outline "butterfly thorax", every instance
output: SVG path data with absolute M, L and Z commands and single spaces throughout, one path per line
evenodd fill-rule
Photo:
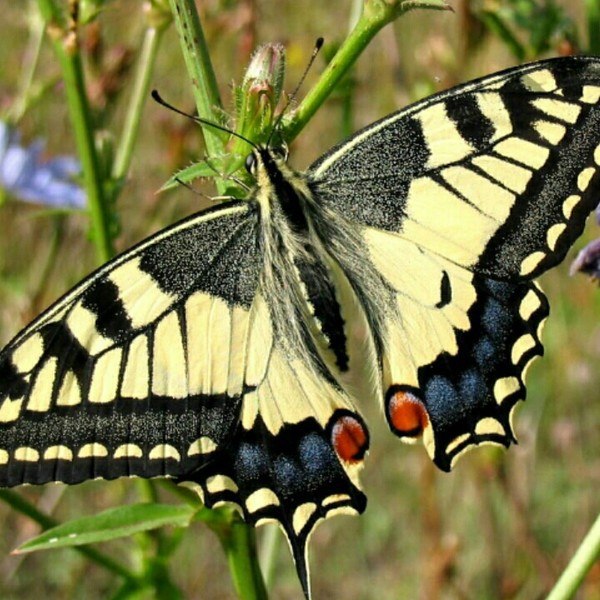
M 336 292 L 336 284 L 332 270 L 335 262 L 326 249 L 313 217 L 318 210 L 304 176 L 287 165 L 284 158 L 268 148 L 255 153 L 256 162 L 254 171 L 257 183 L 254 198 L 260 206 L 261 220 L 261 244 L 264 258 L 260 287 L 265 298 L 278 298 L 278 303 L 270 303 L 275 332 L 291 358 L 300 358 L 324 374 L 328 371 L 323 360 L 323 353 L 331 355 L 326 362 L 334 361 L 341 371 L 347 369 L 347 342 L 344 331 L 344 321 Z

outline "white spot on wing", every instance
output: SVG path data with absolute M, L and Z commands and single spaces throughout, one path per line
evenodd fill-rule
M 447 444 L 446 449 L 446 454 L 450 454 L 457 448 L 470 438 L 470 434 L 466 433 L 456 437 L 456 438 Z
M 490 141 L 496 141 L 497 139 L 504 138 L 513 132 L 510 115 L 499 94 L 494 92 L 485 91 L 480 93 L 475 94 L 479 110 L 488 118 L 495 128 L 495 132 Z
M 34 333 L 22 343 L 16 347 L 11 356 L 12 362 L 18 373 L 28 373 L 36 366 L 43 355 L 44 345 L 42 336 L 38 333 Z
M 496 401 L 500 404 L 509 396 L 517 392 L 521 389 L 521 384 L 517 377 L 511 376 L 498 379 L 494 385 L 493 391 Z
M 312 502 L 308 502 L 298 506 L 294 512 L 292 522 L 293 529 L 296 534 L 299 535 L 311 517 L 317 509 L 317 505 Z
M 332 504 L 347 502 L 351 501 L 351 497 L 347 494 L 332 494 L 324 499 L 322 503 L 322 507 L 326 507 Z
M 100 334 L 96 327 L 96 323 L 97 315 L 92 311 L 86 308 L 82 305 L 81 300 L 78 300 L 69 312 L 66 320 L 66 324 L 70 332 L 79 343 L 84 348 L 93 356 L 109 348 L 114 345 L 114 341 Z
M 544 252 L 538 251 L 533 253 L 527 257 L 522 261 L 520 271 L 520 275 L 526 276 L 532 273 L 539 265 L 546 256 Z
M 15 460 L 26 462 L 38 462 L 40 457 L 39 453 L 36 449 L 29 447 L 18 447 L 14 452 L 14 456 Z
M 495 220 L 504 222 L 508 216 L 515 200 L 515 195 L 473 170 L 460 166 L 453 166 L 442 170 L 442 176 L 450 185 L 469 201 Z M 472 160 L 473 164 L 482 169 L 490 176 L 510 189 L 520 192 L 531 176 L 531 172 L 527 170 L 494 157 L 486 156 L 480 156 Z M 511 183 L 507 184 L 510 178 Z M 494 201 L 490 202 L 491 197 Z
M 475 166 L 479 167 L 491 177 L 506 187 L 514 192 L 523 193 L 532 175 L 531 170 L 514 164 L 498 158 L 494 156 L 482 155 L 474 158 L 472 162 Z M 488 181 L 487 186 L 483 183 L 478 183 L 473 192 L 479 195 L 475 202 L 484 210 L 488 211 L 493 209 L 487 205 L 494 205 L 498 203 L 510 209 L 515 199 L 514 195 L 502 190 L 502 194 L 498 200 L 498 191 L 491 192 L 489 188 L 493 186 L 496 190 L 499 188 Z M 507 213 L 503 210 L 498 218 L 506 218 Z M 479 179 L 486 181 L 485 178 L 480 176 Z M 492 202 L 488 201 L 491 197 L 495 200 Z
M 123 444 L 117 447 L 113 455 L 114 459 L 121 458 L 141 458 L 143 454 L 141 449 L 138 445 L 129 443 L 130 444 Z
M 179 451 L 173 446 L 169 444 L 159 444 L 152 448 L 149 453 L 148 458 L 152 460 L 159 459 L 174 459 L 179 462 L 181 458 Z
M 217 445 L 209 436 L 203 436 L 191 443 L 188 449 L 187 454 L 189 456 L 199 455 L 208 453 L 212 452 L 217 449 Z
M 186 369 L 186 358 L 184 352 L 183 341 L 178 317 L 176 311 L 171 311 L 158 323 L 154 336 L 153 352 L 152 387 L 153 394 L 173 398 L 184 398 L 188 396 L 188 379 Z
M 523 85 L 533 92 L 550 92 L 556 90 L 557 86 L 556 81 L 551 71 L 547 69 L 541 69 L 529 72 L 523 75 L 521 79 Z
M 37 375 L 26 406 L 27 410 L 39 412 L 45 412 L 49 410 L 52 398 L 53 388 L 58 364 L 58 360 L 55 356 L 46 360 L 41 369 Z
M 133 327 L 137 329 L 149 325 L 155 321 L 171 307 L 176 297 L 165 293 L 151 276 L 139 268 L 141 258 L 137 256 L 120 265 L 109 274 L 109 279 L 117 286 L 120 299 Z
M 280 506 L 280 501 L 276 494 L 270 488 L 260 488 L 249 495 L 246 501 L 246 506 L 249 513 L 255 512 L 267 506 Z
M 566 223 L 559 223 L 550 227 L 547 233 L 547 240 L 548 246 L 551 250 L 555 249 L 557 242 L 559 238 L 566 229 Z
M 99 457 L 99 458 L 108 456 L 108 452 L 107 448 L 103 445 L 99 443 L 89 443 L 82 446 L 79 450 L 77 454 L 77 458 L 82 458 Z
M 149 389 L 149 368 L 148 343 L 146 334 L 138 335 L 131 343 L 127 355 L 123 378 L 120 392 L 122 397 L 136 399 L 144 399 L 148 397 Z
M 571 215 L 573 210 L 581 200 L 581 196 L 573 194 L 567 197 L 563 203 L 563 212 L 564 216 L 568 219 Z
M 546 162 L 549 155 L 549 149 L 529 141 L 515 137 L 510 137 L 496 144 L 494 148 L 497 153 L 508 158 L 516 161 L 524 165 L 537 169 L 541 168 Z
M 64 375 L 62 383 L 56 402 L 56 406 L 73 406 L 81 403 L 81 391 L 78 380 L 73 371 L 69 370 Z
M 566 132 L 566 127 L 558 123 L 544 120 L 537 120 L 533 125 L 538 134 L 552 144 L 557 145 L 562 139 Z
M 0 422 L 7 423 L 16 420 L 19 416 L 21 408 L 23 402 L 23 398 L 10 399 L 9 397 L 5 397 L 5 398 L 0 406 Z
M 580 191 L 584 192 L 587 188 L 593 176 L 595 171 L 595 167 L 589 167 L 583 170 L 582 170 L 577 179 L 577 185 Z
M 430 154 L 426 167 L 433 168 L 463 159 L 472 153 L 472 148 L 469 144 L 460 134 L 452 120 L 448 118 L 444 102 L 437 102 L 415 114 L 414 119 L 420 121 L 424 139 Z
M 533 313 L 540 308 L 541 304 L 538 296 L 533 290 L 529 290 L 522 300 L 519 307 L 519 314 L 523 321 L 528 321 Z
M 600 87 L 596 86 L 588 85 L 584 85 L 582 92 L 581 101 L 585 103 L 593 104 L 597 103 L 600 99 Z
M 581 111 L 581 108 L 575 104 L 570 103 L 565 101 L 547 98 L 537 98 L 530 103 L 550 116 L 561 120 L 570 124 L 574 124 L 577 120 Z
M 206 487 L 208 492 L 212 494 L 216 494 L 226 490 L 234 492 L 238 492 L 238 487 L 236 483 L 230 478 L 226 476 L 222 475 L 216 475 L 209 477 L 206 481 Z
M 514 365 L 516 365 L 520 362 L 524 355 L 535 347 L 536 342 L 532 335 L 528 334 L 524 334 L 519 338 L 516 341 L 513 345 L 511 352 L 511 360 Z
M 54 445 L 46 449 L 43 454 L 43 459 L 48 460 L 54 460 L 59 459 L 71 461 L 73 460 L 73 453 L 71 449 L 66 446 L 62 445 Z
M 120 369 L 122 357 L 122 348 L 116 347 L 103 354 L 98 358 L 93 370 L 91 382 L 88 397 L 89 402 L 94 403 L 106 403 L 114 401 L 116 397 L 119 380 Z
M 503 436 L 507 435 L 500 422 L 493 418 L 489 417 L 480 420 L 477 424 L 475 430 L 475 434 L 483 436 L 484 435 L 497 434 Z

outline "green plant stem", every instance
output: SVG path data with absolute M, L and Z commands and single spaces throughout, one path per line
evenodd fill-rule
M 280 550 L 282 537 L 278 527 L 274 524 L 266 524 L 263 528 L 259 557 L 259 561 L 263 575 L 266 588 L 270 589 L 274 581 L 276 560 Z
M 573 597 L 584 578 L 594 564 L 600 557 L 600 515 L 599 515 L 569 563 L 547 598 L 547 600 L 566 600 Z
M 234 522 L 231 527 L 231 535 L 223 545 L 232 574 L 234 585 L 239 596 L 245 600 L 266 600 L 267 593 L 258 562 L 256 551 L 255 529 L 241 522 Z
M 10 490 L 0 489 L 0 500 L 4 501 L 16 511 L 26 516 L 38 524 L 45 530 L 56 526 L 60 523 L 48 515 L 40 511 L 32 504 L 20 495 Z M 138 579 L 136 575 L 125 567 L 111 558 L 89 546 L 77 546 L 72 548 L 90 560 L 110 571 L 124 578 L 128 583 L 138 585 Z
M 9 118 L 12 123 L 16 123 L 21 119 L 28 107 L 30 100 L 33 78 L 39 59 L 44 33 L 44 23 L 39 11 L 35 10 L 35 5 L 30 1 L 30 10 L 28 11 L 29 27 L 29 36 L 27 48 L 24 54 L 19 85 L 19 91 L 13 104 L 9 111 Z
M 595 55 L 600 54 L 600 0 L 585 0 L 585 8 L 588 36 L 588 53 Z
M 129 170 L 133 154 L 133 150 L 138 137 L 139 129 L 144 106 L 149 97 L 150 87 L 150 82 L 161 40 L 170 21 L 165 20 L 154 25 L 152 24 L 145 30 L 138 64 L 134 78 L 132 93 L 125 118 L 123 129 L 112 170 L 112 175 L 116 182 L 119 190 Z
M 194 0 L 169 0 L 181 44 L 182 51 L 190 79 L 192 83 L 196 106 L 199 117 L 212 122 L 219 122 L 217 111 L 222 105 L 215 75 L 201 24 Z M 203 132 L 208 157 L 221 155 L 224 151 L 225 138 L 223 132 L 211 127 L 204 127 Z M 226 189 L 226 183 L 217 178 L 216 184 L 218 195 L 224 194 Z
M 227 558 L 234 586 L 238 596 L 242 600 L 268 600 L 267 592 L 258 562 L 258 557 L 256 553 L 256 537 L 254 528 L 243 522 L 233 511 L 218 511 L 212 510 L 212 519 L 206 521 L 207 525 L 216 533 Z
M 267 600 L 268 596 L 258 561 L 254 528 L 243 522 L 238 514 L 234 509 L 226 507 L 220 507 L 216 509 L 201 508 L 194 516 L 194 521 L 199 521 L 204 523 L 217 535 L 226 555 L 235 588 L 239 598 L 243 600 Z
M 315 85 L 307 94 L 291 118 L 284 126 L 284 139 L 289 142 L 295 138 L 331 93 L 340 80 L 344 76 L 377 33 L 387 24 L 406 12 L 416 8 L 428 8 L 447 11 L 449 7 L 441 0 L 431 0 L 427 2 L 394 1 L 390 0 L 365 0 L 363 11 L 355 26 L 344 41 L 337 52 L 324 71 Z
M 113 256 L 114 250 L 110 234 L 108 209 L 104 193 L 102 171 L 94 141 L 94 125 L 86 92 L 81 57 L 77 38 L 76 23 L 65 23 L 64 16 L 51 0 L 37 0 L 40 11 L 47 25 L 47 30 L 60 65 L 64 81 L 67 103 L 79 158 L 82 166 L 83 182 L 87 197 L 87 203 L 92 225 L 91 232 L 99 263 L 104 263 Z

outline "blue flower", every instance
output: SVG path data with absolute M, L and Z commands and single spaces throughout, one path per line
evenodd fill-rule
M 26 148 L 21 145 L 19 132 L 0 120 L 0 186 L 12 195 L 24 201 L 60 208 L 84 208 L 86 204 L 86 195 L 81 187 L 72 182 L 71 178 L 80 172 L 80 164 L 75 158 L 68 156 L 59 156 L 44 161 L 43 157 L 44 143 L 38 140 Z

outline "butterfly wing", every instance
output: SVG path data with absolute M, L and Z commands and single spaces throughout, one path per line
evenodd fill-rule
M 279 522 L 289 541 L 296 566 L 306 597 L 310 597 L 307 552 L 308 540 L 317 523 L 336 514 L 353 514 L 363 512 L 367 501 L 360 488 L 358 476 L 368 444 L 368 434 L 365 424 L 353 407 L 348 396 L 330 379 L 311 368 L 310 364 L 290 352 L 276 333 L 265 297 L 260 292 L 255 299 L 250 317 L 249 352 L 246 368 L 246 386 L 240 427 L 222 459 L 214 462 L 203 470 L 202 495 L 209 506 L 217 505 L 224 500 L 238 503 L 247 520 L 255 524 L 272 520 Z M 215 487 L 215 478 L 221 488 Z
M 427 449 L 438 466 L 448 471 L 458 455 L 474 444 L 490 441 L 507 445 L 514 440 L 510 420 L 515 403 L 525 397 L 524 373 L 532 358 L 541 354 L 540 329 L 548 310 L 545 296 L 531 279 L 560 262 L 582 230 L 586 217 L 598 202 L 600 150 L 600 60 L 582 57 L 543 61 L 480 79 L 427 99 L 371 125 L 318 160 L 308 171 L 309 184 L 324 213 L 349 221 L 361 231 L 365 254 L 393 298 L 381 322 L 373 325 L 380 338 L 385 410 L 391 430 L 407 440 L 423 431 Z M 354 280 L 354 266 L 339 251 L 335 257 Z
M 111 479 L 126 475 L 180 477 L 196 468 L 217 447 L 225 445 L 237 427 L 244 390 L 244 370 L 248 322 L 260 270 L 257 243 L 257 212 L 251 203 L 233 203 L 221 209 L 206 211 L 154 236 L 96 271 L 21 332 L 0 354 L 0 484 L 4 486 L 55 481 L 74 483 L 97 477 Z
M 258 206 L 254 201 L 233 202 L 201 213 L 157 234 L 99 269 L 33 322 L 0 353 L 0 486 L 56 481 L 75 483 L 94 478 L 112 479 L 123 476 L 168 477 L 194 485 L 209 508 L 225 502 L 236 504 L 248 522 L 255 524 L 270 520 L 279 522 L 288 537 L 305 593 L 309 594 L 306 546 L 316 522 L 339 512 L 362 512 L 366 502 L 356 475 L 368 443 L 367 429 L 340 388 L 288 353 L 274 327 L 270 309 L 259 284 L 263 267 Z

